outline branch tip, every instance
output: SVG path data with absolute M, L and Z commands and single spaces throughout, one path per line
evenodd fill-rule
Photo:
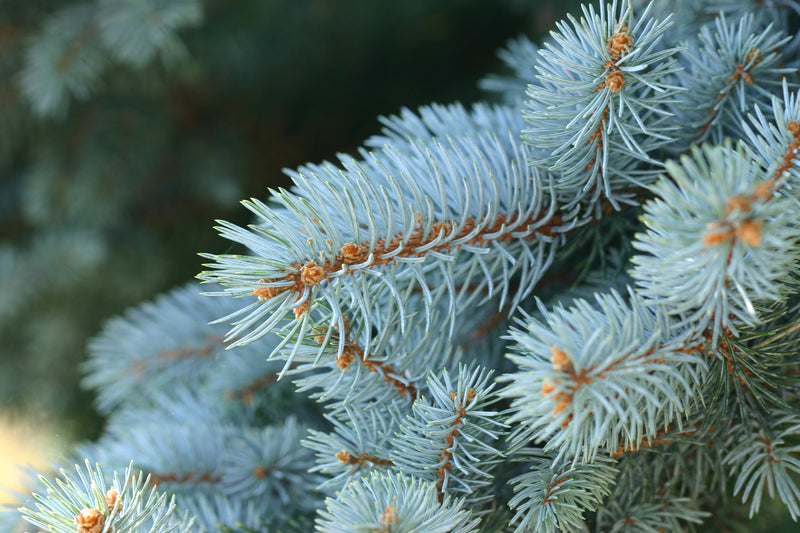
M 74 520 L 75 525 L 78 533 L 101 533 L 105 524 L 105 516 L 103 512 L 96 508 L 83 508 L 79 513 Z

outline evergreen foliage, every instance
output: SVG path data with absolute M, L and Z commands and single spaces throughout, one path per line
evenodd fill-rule
M 417 105 L 431 99 L 480 98 L 474 80 L 495 61 L 493 51 L 507 36 L 524 28 L 533 8 L 520 6 L 518 18 L 507 1 L 475 0 L 436 2 L 417 0 L 388 4 L 362 0 L 331 2 L 316 0 L 240 0 L 235 5 L 219 0 L 0 0 L 0 245 L 0 402 L 5 410 L 43 412 L 60 426 L 61 440 L 99 435 L 102 420 L 91 407 L 92 393 L 80 388 L 79 366 L 88 339 L 98 333 L 104 319 L 183 282 L 198 271 L 197 250 L 225 250 L 212 228 L 214 218 L 248 221 L 236 200 L 288 182 L 278 169 L 351 149 L 374 131 L 374 115 L 394 111 L 401 103 Z
M 442 532 L 671 531 L 757 527 L 733 521 L 753 518 L 772 500 L 794 521 L 800 519 L 800 442 L 798 261 L 800 257 L 800 118 L 796 2 L 693 2 L 702 20 L 682 24 L 681 0 L 648 4 L 611 0 L 560 23 L 540 47 L 518 38 L 501 55 L 512 73 L 485 79 L 483 86 L 498 93 L 498 103 L 432 105 L 381 119 L 384 129 L 353 156 L 287 171 L 294 185 L 242 203 L 254 217 L 248 226 L 219 221 L 219 233 L 237 246 L 231 254 L 207 254 L 201 285 L 188 285 L 112 320 L 90 346 L 86 385 L 98 391 L 98 405 L 110 418 L 104 436 L 74 451 L 90 468 L 45 487 L 21 516 L 46 531 L 201 531 Z M 175 507 L 195 519 L 176 524 L 147 485 L 175 495 Z M 125 482 L 112 481 L 90 462 L 125 474 Z M 110 485 L 123 495 L 111 506 L 102 494 Z

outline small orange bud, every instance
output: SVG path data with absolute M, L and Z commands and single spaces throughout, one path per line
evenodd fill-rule
M 108 490 L 105 494 L 105 498 L 107 506 L 109 511 L 112 511 L 117 502 L 119 496 L 119 492 L 114 488 Z
M 751 203 L 749 199 L 742 195 L 736 195 L 730 198 L 729 198 L 726 204 L 726 209 L 728 213 L 737 210 L 741 212 L 746 212 L 750 211 L 751 207 Z
M 260 301 L 264 301 L 269 299 L 281 293 L 288 289 L 288 287 L 263 287 L 254 289 L 251 295 L 253 296 L 257 296 Z M 269 280 L 260 280 L 260 282 L 266 282 Z
M 550 395 L 555 389 L 554 385 L 548 381 L 544 381 L 541 388 L 541 394 L 546 397 Z
M 708 223 L 707 227 L 708 233 L 705 234 L 702 239 L 703 243 L 708 246 L 714 246 L 722 244 L 729 241 L 732 235 L 731 229 L 724 227 L 718 222 Z
M 299 305 L 293 308 L 293 311 L 296 319 L 299 319 L 303 314 L 309 310 L 310 306 L 309 302 L 306 299 L 306 301 Z
M 343 464 L 350 463 L 352 462 L 352 458 L 350 454 L 345 450 L 341 450 L 335 454 L 335 456 L 339 461 L 339 462 Z
M 606 75 L 606 85 L 612 93 L 616 93 L 620 91 L 625 85 L 625 78 L 623 72 L 619 70 L 614 71 L 610 72 Z
M 399 523 L 399 518 L 397 515 L 397 511 L 396 507 L 391 503 L 380 516 L 381 527 L 385 530 L 393 530 L 392 525 Z
M 467 391 L 467 404 L 473 401 L 477 394 L 477 393 L 474 389 L 470 388 Z
M 562 411 L 563 411 L 568 407 L 571 402 L 571 397 L 568 396 L 561 399 L 561 400 L 556 406 L 553 411 L 554 416 Z
M 308 260 L 302 268 L 300 274 L 300 280 L 303 285 L 312 286 L 316 285 L 325 279 L 326 275 L 324 268 L 313 261 Z
M 763 53 L 757 48 L 753 48 L 749 53 L 746 59 L 747 64 L 754 60 L 754 65 L 759 63 L 763 57 Z
M 764 222 L 760 221 L 754 222 L 751 220 L 746 220 L 736 228 L 736 235 L 741 241 L 751 246 L 756 247 L 761 245 L 761 228 Z
M 76 527 L 78 533 L 100 533 L 103 529 L 105 522 L 105 516 L 98 508 L 85 508 L 80 511 L 78 515 L 74 520 Z
M 633 40 L 627 33 L 628 29 L 626 25 L 622 25 L 608 40 L 607 45 L 610 57 L 615 61 L 619 60 L 628 51 L 633 47 Z
M 339 254 L 345 264 L 352 264 L 360 262 L 364 260 L 364 254 L 361 246 L 352 242 L 347 242 L 340 249 Z
M 452 224 L 448 222 L 444 222 L 438 221 L 440 222 L 436 222 L 432 225 L 431 234 L 432 237 L 438 237 L 443 231 L 443 235 L 446 236 L 451 233 L 452 229 Z
M 336 359 L 336 364 L 339 369 L 343 371 L 349 367 L 352 362 L 354 356 L 351 350 L 345 348 L 342 354 Z
M 552 355 L 550 360 L 555 370 L 561 372 L 569 372 L 572 368 L 572 364 L 568 357 L 566 353 L 557 347 L 552 345 L 551 350 Z

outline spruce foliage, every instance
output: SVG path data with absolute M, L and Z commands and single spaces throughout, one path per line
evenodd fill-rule
M 519 38 L 500 54 L 511 73 L 483 81 L 499 103 L 432 105 L 380 119 L 384 129 L 353 156 L 287 171 L 294 185 L 242 203 L 254 216 L 247 227 L 220 220 L 219 234 L 237 245 L 236 253 L 208 254 L 200 280 L 112 320 L 90 346 L 86 385 L 98 391 L 98 407 L 110 416 L 105 435 L 74 452 L 89 468 L 50 482 L 21 513 L 24 519 L 47 531 L 114 532 L 218 531 L 434 532 L 679 531 L 744 527 L 733 519 L 753 519 L 772 500 L 794 521 L 800 519 L 800 442 L 798 261 L 800 257 L 800 95 L 797 91 L 799 5 L 792 1 L 691 2 L 696 18 L 684 21 L 686 1 L 643 3 L 615 0 L 591 6 L 560 24 L 540 46 Z M 148 485 L 175 496 L 175 508 L 194 518 L 176 522 L 172 507 Z M 173 51 L 168 31 L 149 54 Z M 192 17 L 188 3 L 170 3 L 176 17 Z M 105 44 L 124 55 L 126 42 L 110 35 Z M 107 485 L 120 493 L 112 506 L 102 498 Z M 126 475 L 107 478 L 93 463 Z M 77 31 L 54 21 L 52 32 Z

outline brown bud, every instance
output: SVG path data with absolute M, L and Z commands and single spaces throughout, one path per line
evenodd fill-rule
M 757 48 L 753 48 L 748 54 L 746 60 L 746 64 L 750 64 L 752 60 L 754 66 L 759 63 L 763 57 L 763 53 Z
M 346 346 L 341 355 L 336 359 L 336 364 L 339 369 L 343 371 L 347 369 L 350 365 L 354 357 L 353 350 Z
M 572 368 L 572 364 L 569 359 L 566 353 L 557 347 L 552 345 L 551 350 L 552 355 L 550 360 L 555 370 L 561 372 L 569 372 Z
M 608 40 L 607 45 L 610 57 L 615 61 L 621 58 L 627 51 L 633 47 L 633 41 L 627 32 L 628 27 L 624 25 L 615 32 Z
M 339 461 L 340 463 L 345 464 L 350 463 L 352 462 L 352 458 L 350 454 L 345 450 L 341 450 L 335 454 L 335 456 Z
M 364 260 L 364 255 L 361 246 L 349 241 L 342 246 L 339 253 L 344 263 L 348 264 L 352 264 L 360 262 Z
M 109 512 L 112 511 L 117 502 L 119 496 L 119 492 L 114 488 L 108 490 L 105 494 L 105 498 L 106 502 Z
M 744 220 L 736 229 L 736 235 L 741 241 L 751 246 L 756 247 L 761 246 L 761 228 L 764 222 L 760 221 L 755 222 L 751 220 Z
M 470 388 L 467 391 L 467 401 L 466 403 L 468 404 L 473 401 L 477 394 L 477 393 L 474 389 Z
M 299 305 L 293 308 L 293 311 L 296 319 L 299 319 L 303 314 L 309 310 L 310 306 L 309 302 L 306 299 L 306 301 Z
M 80 511 L 78 515 L 74 520 L 76 527 L 77 533 L 100 533 L 103 529 L 105 522 L 105 516 L 98 508 L 85 508 Z
M 452 232 L 452 224 L 448 222 L 443 222 L 440 221 L 433 223 L 431 230 L 431 237 L 438 237 L 443 231 L 443 235 L 446 236 Z
M 749 199 L 742 195 L 736 195 L 730 198 L 729 198 L 726 204 L 726 209 L 729 213 L 735 210 L 742 212 L 750 211 L 751 207 L 751 203 Z
M 625 85 L 625 78 L 623 72 L 619 70 L 614 71 L 610 72 L 606 75 L 606 85 L 612 93 L 616 93 L 620 91 Z
M 708 234 L 707 232 L 702 239 L 703 243 L 708 246 L 716 246 L 728 242 L 732 235 L 731 228 L 724 225 L 719 222 L 712 222 L 707 225 Z
M 553 410 L 553 414 L 555 415 L 566 409 L 570 405 L 571 401 L 571 396 L 564 396 L 559 402 Z
M 380 516 L 381 527 L 387 529 L 391 529 L 393 525 L 399 523 L 399 518 L 397 515 L 397 511 L 396 507 L 391 503 Z
M 300 276 L 300 280 L 303 285 L 312 286 L 316 285 L 325 279 L 326 275 L 324 268 L 313 261 L 307 261 L 301 269 Z
M 264 301 L 269 299 L 281 293 L 288 289 L 288 287 L 263 287 L 254 289 L 251 295 L 253 296 L 257 296 L 260 301 Z M 263 282 L 267 280 L 261 280 Z

